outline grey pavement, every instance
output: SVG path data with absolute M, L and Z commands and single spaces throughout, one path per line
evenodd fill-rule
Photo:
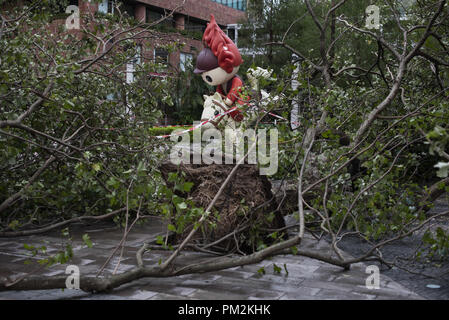
M 281 255 L 255 264 L 208 273 L 187 275 L 168 278 L 144 278 L 121 286 L 108 293 L 93 294 L 75 290 L 58 290 L 12 291 L 0 292 L 0 299 L 87 299 L 91 300 L 116 299 L 162 300 L 169 299 L 205 299 L 210 300 L 221 299 L 228 300 L 271 299 L 320 300 L 327 299 L 350 300 L 369 300 L 378 299 L 383 300 L 424 299 L 418 295 L 384 275 L 380 274 L 380 289 L 370 289 L 366 287 L 366 280 L 369 275 L 366 271 L 366 265 L 362 263 L 356 264 L 346 271 L 339 267 L 324 262 L 301 256 Z M 122 229 L 100 225 L 79 225 L 71 227 L 71 234 L 74 251 L 74 258 L 70 263 L 78 266 L 81 274 L 95 274 L 122 238 Z M 56 252 L 62 243 L 62 237 L 56 232 L 49 235 L 39 235 L 9 239 L 0 239 L 0 278 L 15 279 L 36 269 L 36 264 L 25 264 L 26 259 L 30 261 L 30 255 L 24 248 L 24 243 L 38 246 L 45 245 L 49 253 Z M 134 228 L 129 235 L 118 271 L 122 272 L 133 268 L 136 262 L 135 254 L 144 242 L 153 240 L 157 234 L 162 234 L 164 226 L 157 218 L 153 221 Z M 207 254 L 187 251 L 182 253 L 175 263 L 182 265 L 195 263 L 214 257 Z M 323 252 L 331 250 L 325 241 L 317 242 L 307 234 L 301 246 Z M 144 256 L 144 260 L 147 265 L 157 264 L 159 260 L 168 256 L 169 252 L 159 251 L 149 251 Z M 65 274 L 66 265 L 58 265 L 35 273 L 49 276 Z M 118 260 L 118 253 L 104 270 L 103 275 L 111 275 L 115 268 Z M 88 233 L 93 242 L 93 248 L 86 248 L 81 239 L 83 233 Z M 282 268 L 282 273 L 274 273 L 273 263 Z M 257 273 L 263 266 L 265 274 Z M 44 256 L 31 257 L 36 261 Z

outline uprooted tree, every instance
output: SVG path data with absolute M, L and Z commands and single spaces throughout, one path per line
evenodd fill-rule
M 81 289 L 88 291 L 108 290 L 142 277 L 165 277 L 183 274 L 214 271 L 257 262 L 274 255 L 284 253 L 304 255 L 346 268 L 357 262 L 375 260 L 394 266 L 395 261 L 386 261 L 381 254 L 383 246 L 427 228 L 434 219 L 449 213 L 429 214 L 432 202 L 449 189 L 448 121 L 449 47 L 448 5 L 446 0 L 417 1 L 406 6 L 400 1 L 374 1 L 381 11 L 381 30 L 365 28 L 365 11 L 357 12 L 361 1 L 304 1 L 300 17 L 281 13 L 298 2 L 282 1 L 274 11 L 254 8 L 252 19 L 271 20 L 269 43 L 263 43 L 271 51 L 296 56 L 294 63 L 277 66 L 277 80 L 261 81 L 261 85 L 283 97 L 265 108 L 286 116 L 295 108 L 300 126 L 292 132 L 288 124 L 279 123 L 279 171 L 272 179 L 280 180 L 279 186 L 264 206 L 267 216 L 281 212 L 297 217 L 297 231 L 286 238 L 285 227 L 271 231 L 270 242 L 259 236 L 252 252 L 235 251 L 239 254 L 180 268 L 176 267 L 176 258 L 186 247 L 202 250 L 217 250 L 237 234 L 247 232 L 250 219 L 244 219 L 229 232 L 211 243 L 197 234 L 207 226 L 212 229 L 218 215 L 217 204 L 230 183 L 239 184 L 239 162 L 230 168 L 207 203 L 188 196 L 193 187 L 187 175 L 171 174 L 166 185 L 159 169 L 170 142 L 148 138 L 148 129 L 161 116 L 158 107 L 161 102 L 170 103 L 170 79 L 151 78 L 146 75 L 162 66 L 145 59 L 136 67 L 135 82 L 125 82 L 123 65 L 136 58 L 138 42 L 165 36 L 153 30 L 154 25 L 137 22 L 124 16 L 83 16 L 81 32 L 73 33 L 48 27 L 56 1 L 22 1 L 25 6 L 2 9 L 0 33 L 0 97 L 1 101 L 0 138 L 0 217 L 1 237 L 33 235 L 68 226 L 74 222 L 110 219 L 125 225 L 125 235 L 136 223 L 156 214 L 165 216 L 172 221 L 168 228 L 176 235 L 169 258 L 157 266 L 145 266 L 142 257 L 150 245 L 145 243 L 137 253 L 137 266 L 132 270 L 105 278 L 82 275 Z M 14 283 L 0 282 L 0 290 L 65 288 L 65 276 L 55 277 L 28 276 Z M 317 230 L 331 243 L 334 253 L 329 255 L 300 248 L 307 225 Z M 348 236 L 358 236 L 371 246 L 363 255 L 346 260 L 339 248 L 339 241 Z M 448 233 L 429 229 L 426 234 L 431 253 L 447 253 Z M 245 217 L 261 209 L 246 198 L 240 209 Z M 273 19 L 283 16 L 284 30 L 273 30 Z M 66 262 L 70 253 L 47 263 Z M 305 46 L 297 39 L 315 37 Z M 295 90 L 290 86 L 293 77 L 297 84 Z

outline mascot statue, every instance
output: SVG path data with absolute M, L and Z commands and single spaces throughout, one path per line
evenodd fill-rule
M 196 67 L 194 73 L 201 75 L 203 80 L 208 84 L 216 87 L 216 92 L 223 96 L 223 100 L 227 107 L 231 108 L 239 105 L 243 105 L 247 103 L 249 97 L 243 97 L 241 92 L 243 85 L 241 78 L 237 74 L 240 66 L 243 62 L 238 49 L 231 39 L 225 34 L 217 24 L 213 15 L 211 15 L 211 19 L 207 26 L 203 36 L 203 44 L 205 48 L 199 53 L 196 63 Z M 243 120 L 243 113 L 237 108 L 229 114 L 235 122 L 239 122 Z
M 250 84 L 250 94 L 248 95 L 243 93 L 243 83 L 241 79 L 237 74 L 243 61 L 238 49 L 231 39 L 223 32 L 216 22 L 213 14 L 203 35 L 203 42 L 204 48 L 199 54 L 196 61 L 196 66 L 194 73 L 201 75 L 203 80 L 208 84 L 216 87 L 216 91 L 214 95 L 208 96 L 204 96 L 204 106 L 201 121 L 207 121 L 203 126 L 204 130 L 215 126 L 218 130 L 229 129 L 235 130 L 244 127 L 256 118 L 259 107 L 264 107 L 271 103 L 279 100 L 278 96 L 272 97 L 264 90 L 259 89 L 259 80 L 262 79 L 273 81 L 276 79 L 271 78 L 272 70 L 266 70 L 259 67 L 249 69 L 246 74 Z M 257 98 L 257 103 L 250 104 L 250 97 Z M 243 122 L 244 116 L 243 111 L 250 111 L 245 113 L 247 117 Z M 217 116 L 224 113 L 227 115 L 221 116 Z

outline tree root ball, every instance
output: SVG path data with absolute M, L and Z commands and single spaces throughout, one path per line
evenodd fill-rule
M 267 177 L 260 174 L 257 165 L 241 164 L 216 202 L 207 221 L 194 237 L 194 241 L 203 245 L 215 242 L 237 230 L 244 229 L 216 244 L 213 248 L 226 252 L 235 252 L 248 253 L 256 251 L 261 244 L 269 245 L 275 241 L 274 230 L 286 227 L 283 217 L 277 210 L 277 204 L 271 190 L 271 184 Z M 207 165 L 184 164 L 176 165 L 166 162 L 159 168 L 166 183 L 170 187 L 174 187 L 168 180 L 169 172 L 184 172 L 186 181 L 193 182 L 195 186 L 187 193 L 175 192 L 181 196 L 191 198 L 197 207 L 207 208 L 234 167 L 234 165 L 213 164 Z M 176 234 L 174 243 L 180 243 L 187 235 L 193 226 L 191 225 L 180 234 Z M 283 231 L 276 234 L 283 238 Z

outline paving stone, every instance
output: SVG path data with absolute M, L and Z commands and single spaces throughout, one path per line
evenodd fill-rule
M 14 300 L 18 299 L 23 300 L 47 300 L 68 299 L 72 299 L 77 297 L 86 296 L 85 292 L 78 290 L 68 290 L 57 289 L 53 290 L 36 290 L 24 292 L 22 291 L 16 291 L 0 292 L 0 299 Z
M 79 268 L 81 276 L 84 275 L 96 275 L 99 270 L 101 266 L 100 266 L 97 264 L 91 264 L 87 265 L 79 265 Z
M 355 292 L 348 292 L 344 290 L 340 291 L 336 290 L 322 289 L 317 293 L 315 297 L 319 299 L 330 300 L 372 300 L 376 298 L 376 296 L 374 295 L 362 294 Z
M 53 270 L 43 273 L 43 275 L 51 277 L 52 276 L 63 274 L 66 273 L 62 270 Z
M 306 257 L 298 255 L 295 256 L 291 255 L 285 256 L 287 255 L 281 255 L 273 258 L 271 258 L 275 261 L 280 263 L 304 265 L 304 266 L 308 265 L 313 266 L 317 266 L 321 261 L 316 260 Z M 272 260 L 268 260 L 266 261 L 270 261 Z
M 179 296 L 188 296 L 198 289 L 185 286 L 180 286 L 176 284 L 169 284 L 165 285 L 157 284 L 152 284 L 144 287 L 143 286 L 144 289 L 153 291 L 159 293 L 165 293 L 174 295 Z
M 158 293 L 158 294 L 149 299 L 150 300 L 194 300 L 198 298 L 190 297 L 182 297 L 174 295 L 166 294 L 162 293 Z M 198 299 L 202 299 L 206 300 L 204 298 L 200 298 Z
M 80 300 L 127 300 L 125 299 L 127 298 L 116 295 L 110 294 L 93 294 L 86 297 L 81 298 Z
M 13 263 L 19 263 L 24 265 L 25 263 L 25 261 L 29 260 L 31 260 L 29 259 L 33 257 L 29 257 L 22 255 L 19 256 L 19 257 L 13 260 L 10 261 Z
M 341 274 L 335 277 L 335 279 L 331 282 L 337 283 L 348 284 L 356 286 L 363 285 L 365 285 L 366 281 L 366 278 L 369 276 L 366 274 L 361 275 L 357 274 L 353 274 L 352 272 L 348 272 L 350 273 Z M 384 286 L 384 283 L 381 283 L 380 286 Z
M 396 282 L 392 281 L 386 281 L 385 283 L 380 285 L 380 287 L 384 288 L 393 289 L 391 290 L 407 291 L 407 289 L 403 287 L 403 286 Z
M 199 273 L 197 274 L 191 274 L 188 278 L 192 280 L 200 280 L 206 282 L 206 283 L 213 282 L 221 278 L 223 276 L 213 273 Z
M 256 288 L 251 284 L 247 283 L 235 282 L 237 281 L 227 282 L 220 281 L 212 284 L 202 283 L 196 280 L 187 280 L 181 284 L 184 286 L 189 287 L 206 291 L 217 297 L 221 295 L 227 296 L 232 294 L 242 297 L 246 299 L 254 293 L 258 289 L 262 290 L 268 286 L 261 284 Z
M 265 275 L 258 274 L 254 274 L 249 278 L 247 279 L 256 280 L 259 282 L 268 282 L 272 284 L 284 285 L 288 285 L 293 284 L 297 285 L 302 282 L 306 278 L 298 277 L 293 277 L 284 273 L 285 274 L 263 274 Z M 232 275 L 229 276 L 233 276 L 233 273 Z
M 286 267 L 289 274 L 293 277 L 305 277 L 314 274 L 315 272 L 319 267 L 319 265 L 301 265 L 301 264 L 297 262 L 295 263 L 286 264 Z M 274 271 L 273 264 L 272 264 L 265 268 L 266 273 L 271 273 Z M 284 265 L 276 261 L 272 263 L 275 263 L 278 267 L 282 268 L 282 273 L 285 273 Z
M 199 289 L 189 296 L 189 298 L 203 300 L 246 300 L 248 296 L 244 294 L 241 294 L 233 292 L 226 292 L 228 291 L 221 292 L 217 292 L 206 290 Z
M 255 292 L 250 295 L 247 299 L 250 300 L 276 300 L 285 294 L 282 292 L 271 291 L 265 290 L 256 290 Z
M 0 299 L 9 300 L 14 300 L 18 299 L 23 300 L 27 300 L 35 298 L 41 295 L 44 295 L 49 293 L 44 290 L 40 291 L 10 291 L 0 292 Z
M 311 300 L 316 299 L 316 295 L 321 289 L 317 288 L 299 287 L 295 290 L 284 293 L 285 294 L 280 297 L 280 300 Z
M 182 285 L 200 289 L 202 290 L 218 292 L 227 290 L 227 292 L 243 296 L 247 299 L 251 297 L 255 297 L 257 291 L 261 297 L 265 297 L 265 299 L 276 299 L 283 295 L 286 291 L 295 292 L 300 285 L 300 282 L 293 282 L 289 285 L 273 283 L 269 281 L 259 281 L 256 279 L 248 279 L 243 282 L 237 282 L 233 277 L 223 277 L 217 282 L 210 284 L 195 280 L 186 280 Z
M 337 278 L 338 274 L 338 272 L 342 272 L 332 269 L 327 268 L 329 267 L 324 267 L 320 266 L 314 273 L 310 275 L 307 275 L 307 279 L 326 282 L 333 281 Z
M 267 283 L 266 288 L 272 291 L 283 293 L 295 293 L 302 288 L 303 288 L 302 283 L 305 279 L 294 279 L 290 281 L 289 281 L 284 284 L 274 283 Z M 308 289 L 310 288 L 304 287 Z
M 114 291 L 114 295 L 119 296 L 124 298 L 122 299 L 141 300 L 147 300 L 153 297 L 158 294 L 158 292 L 143 290 L 122 290 L 118 291 Z
M 5 247 L 10 247 L 11 243 L 9 242 L 3 241 L 5 242 L 0 242 L 0 248 Z
M 231 276 L 237 279 L 245 280 L 253 276 L 254 274 L 254 273 L 236 270 L 221 270 L 214 273 L 221 276 Z
M 256 264 L 247 265 L 243 266 L 241 270 L 245 272 L 254 273 L 252 274 L 257 274 L 259 269 L 263 268 L 266 270 L 267 270 L 271 267 L 272 269 L 272 262 L 266 261 L 261 262 Z
M 75 264 L 79 265 L 84 266 L 95 262 L 95 260 L 87 259 L 80 259 L 80 261 Z
M 368 294 L 375 294 L 380 297 L 396 297 L 400 299 L 404 299 L 408 297 L 412 297 L 414 294 L 408 290 L 404 289 L 397 289 L 383 288 L 381 285 L 379 289 L 369 289 L 365 287 L 367 286 L 358 286 L 353 290 L 363 294 L 365 293 Z M 417 294 L 414 299 L 420 298 Z
M 53 299 L 69 300 L 74 299 L 86 298 L 93 295 L 90 293 L 84 292 L 80 290 L 73 290 L 67 289 L 62 292 L 58 290 L 59 291 L 55 291 L 52 293 L 54 297 Z

